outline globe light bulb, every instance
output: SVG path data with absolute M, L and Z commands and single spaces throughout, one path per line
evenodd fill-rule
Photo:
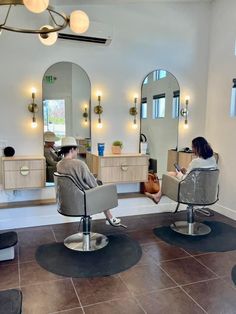
M 88 15 L 84 12 L 80 10 L 76 10 L 78 11 L 73 11 L 70 15 L 70 27 L 73 32 L 78 33 L 82 33 L 86 32 L 89 26 L 89 19 Z
M 23 0 L 24 5 L 25 5 L 28 10 L 34 13 L 41 13 L 46 10 L 49 4 L 49 0 Z
M 42 43 L 47 46 L 53 45 L 57 40 L 58 36 L 58 33 L 57 32 L 53 32 L 51 33 L 39 34 L 39 38 L 41 42 Z M 45 25 L 41 27 L 40 30 L 46 30 L 44 31 L 48 30 L 53 29 L 53 27 L 49 25 Z

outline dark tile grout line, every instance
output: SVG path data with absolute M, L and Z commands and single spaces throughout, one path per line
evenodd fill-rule
M 162 271 L 174 282 L 177 286 L 178 287 L 190 298 L 193 302 L 207 314 L 207 313 L 203 307 L 193 298 L 183 289 L 181 285 L 180 285 L 170 276 L 168 272 L 167 272 L 160 266 L 159 266 Z
M 220 276 L 207 266 L 203 263 L 193 256 L 192 256 L 195 260 L 196 261 L 207 269 L 217 277 L 215 278 L 219 278 Z
M 107 303 L 115 301 L 124 300 L 131 298 L 134 298 L 134 295 L 131 295 L 133 294 L 129 292 L 131 291 L 127 291 L 131 294 L 129 296 L 119 297 L 115 298 L 117 297 L 108 300 L 102 301 L 97 302 L 85 305 L 82 305 L 83 308 L 85 308 L 98 305 L 100 304 Z
M 53 228 L 52 225 L 50 228 L 52 232 L 53 236 L 55 240 L 55 242 L 58 242 Z
M 18 264 L 17 262 L 18 266 L 18 277 L 19 285 L 19 289 L 21 289 L 21 282 L 20 267 L 20 247 L 18 244 L 18 256 L 17 254 L 18 258 Z
M 79 294 L 78 294 L 73 281 L 73 278 L 70 278 L 73 288 L 75 292 L 76 296 L 78 300 L 83 313 L 85 314 L 85 312 L 83 308 L 83 306 L 80 299 Z
M 124 281 L 120 275 L 119 273 L 118 276 L 123 284 L 124 284 L 127 289 L 131 295 L 135 300 L 135 301 L 138 306 L 139 307 L 140 307 L 142 311 L 146 314 L 148 314 L 144 309 L 137 298 L 136 297 L 129 288 L 125 281 Z

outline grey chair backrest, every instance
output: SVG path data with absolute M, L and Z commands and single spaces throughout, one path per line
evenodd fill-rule
M 90 216 L 118 206 L 117 190 L 115 184 L 106 184 L 92 188 L 87 190 L 83 190 L 83 188 L 77 184 L 73 177 L 69 175 L 64 174 L 54 173 L 54 177 L 56 192 L 56 197 L 58 209 L 58 212 L 66 216 L 82 216 L 86 215 Z
M 85 215 L 85 203 L 84 194 L 83 190 L 78 187 L 75 182 L 73 178 L 69 175 L 54 173 L 54 178 L 56 193 L 56 199 L 58 207 L 58 212 L 66 216 L 81 216 Z
M 219 183 L 218 184 L 219 176 L 219 169 L 209 169 L 199 168 L 197 169 L 193 169 L 185 178 L 185 179 L 180 182 L 179 187 L 178 200 L 180 203 L 196 205 L 210 205 L 215 203 L 218 199 L 218 195 Z

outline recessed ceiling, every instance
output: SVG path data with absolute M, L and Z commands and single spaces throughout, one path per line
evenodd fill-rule
M 74 6 L 81 4 L 110 4 L 117 5 L 115 4 L 137 3 L 145 3 L 150 2 L 148 3 L 163 2 L 203 2 L 201 3 L 207 2 L 211 2 L 214 0 L 51 0 L 50 3 L 51 5 L 55 5 Z

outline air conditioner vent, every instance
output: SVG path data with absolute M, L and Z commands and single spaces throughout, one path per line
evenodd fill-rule
M 58 36 L 58 38 L 67 40 L 76 41 L 86 42 L 100 44 L 106 45 L 108 40 L 107 38 L 92 37 L 88 36 L 74 35 L 66 33 L 59 33 Z

